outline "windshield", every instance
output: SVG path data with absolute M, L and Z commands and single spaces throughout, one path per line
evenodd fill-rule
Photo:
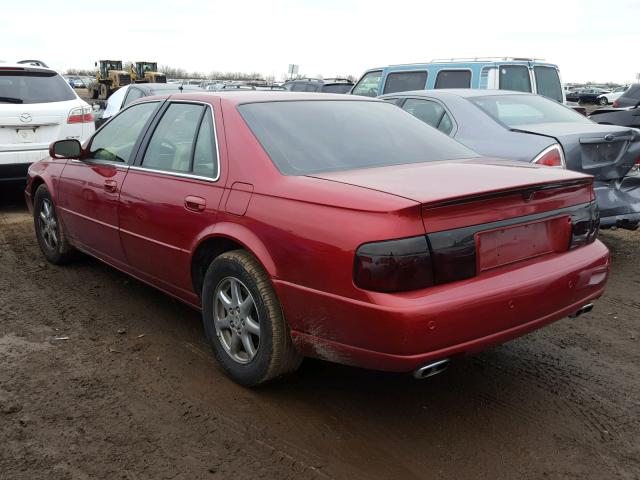
M 313 173 L 423 162 L 478 157 L 476 153 L 388 102 L 370 101 L 311 101 L 283 101 L 240 105 L 238 109 L 246 122 L 279 170 L 286 175 L 304 175 Z
M 515 128 L 520 125 L 531 124 L 556 123 L 592 123 L 586 117 L 563 105 L 538 95 L 486 95 L 488 96 L 469 97 L 468 100 L 486 113 L 495 120 L 511 128 Z
M 54 72 L 10 71 L 0 71 L 0 103 L 7 103 L 28 104 L 43 103 L 67 101 L 76 99 L 76 95 L 67 82 L 59 75 Z

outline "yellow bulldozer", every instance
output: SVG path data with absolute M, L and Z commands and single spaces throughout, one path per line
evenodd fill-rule
M 123 70 L 122 61 L 108 60 L 101 60 L 94 65 L 99 68 L 96 75 L 96 79 L 89 88 L 89 96 L 93 99 L 101 99 L 105 100 L 114 92 L 121 87 L 130 84 L 132 79 L 131 74 Z
M 138 83 L 166 83 L 166 75 L 158 71 L 157 64 L 156 62 L 135 62 L 131 68 L 131 77 L 133 82 Z

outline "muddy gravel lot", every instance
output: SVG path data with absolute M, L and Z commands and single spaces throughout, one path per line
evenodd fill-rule
M 420 383 L 409 376 L 373 372 L 308 360 L 295 376 L 259 390 L 247 390 L 229 381 L 217 366 L 207 346 L 199 314 L 155 290 L 85 256 L 67 268 L 46 265 L 38 250 L 30 217 L 18 192 L 4 192 L 0 204 L 0 479 L 242 479 L 267 478 L 412 479 L 416 478 L 559 479 L 639 479 L 640 471 L 640 232 L 612 231 L 601 234 L 613 253 L 613 270 L 606 295 L 596 302 L 596 310 L 577 319 L 564 319 L 540 331 L 453 364 L 446 373 Z

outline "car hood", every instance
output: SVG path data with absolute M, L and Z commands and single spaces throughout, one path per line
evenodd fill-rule
M 310 177 L 357 186 L 394 195 L 428 205 L 467 197 L 554 183 L 568 183 L 578 180 L 589 180 L 588 176 L 578 173 L 555 168 L 540 166 L 521 162 L 481 157 L 473 159 L 406 164 L 337 172 L 319 173 L 308 175 Z

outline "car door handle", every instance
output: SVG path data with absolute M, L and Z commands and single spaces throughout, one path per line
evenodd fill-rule
M 107 179 L 104 183 L 104 190 L 110 193 L 115 193 L 117 190 L 117 183 L 116 181 L 111 179 Z
M 187 196 L 184 201 L 185 208 L 192 211 L 200 212 L 204 211 L 206 206 L 206 202 L 203 198 L 195 196 Z

